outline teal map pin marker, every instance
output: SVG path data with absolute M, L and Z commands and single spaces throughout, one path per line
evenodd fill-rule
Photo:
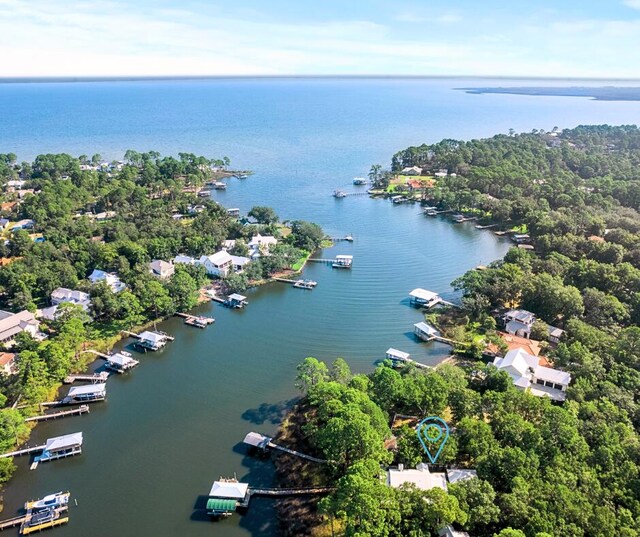
M 432 416 L 424 419 L 419 423 L 416 429 L 418 438 L 424 449 L 431 463 L 435 464 L 441 452 L 449 437 L 449 428 L 446 422 L 442 419 L 436 416 Z

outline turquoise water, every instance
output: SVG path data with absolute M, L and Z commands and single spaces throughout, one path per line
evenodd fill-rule
M 296 365 L 308 354 L 329 361 L 342 355 L 356 371 L 369 371 L 390 345 L 411 353 L 416 360 L 434 364 L 447 355 L 447 346 L 415 342 L 410 330 L 422 315 L 408 305 L 407 294 L 414 287 L 426 287 L 455 300 L 450 282 L 469 268 L 502 257 L 509 245 L 489 232 L 420 215 L 418 207 L 354 196 L 336 201 L 330 194 L 336 187 L 351 191 L 351 177 L 365 174 L 372 162 L 388 163 L 393 152 L 408 145 L 449 137 L 468 138 L 515 130 L 574 126 L 581 123 L 631 123 L 640 121 L 640 103 L 603 102 L 569 98 L 466 94 L 451 88 L 471 85 L 488 86 L 487 81 L 407 80 L 226 80 L 107 83 L 0 85 L 0 152 L 15 151 L 22 160 L 43 152 L 100 153 L 107 158 L 120 158 L 126 149 L 158 150 L 165 154 L 187 151 L 217 157 L 228 155 L 236 166 L 257 171 L 250 179 L 230 181 L 227 191 L 216 191 L 214 197 L 226 206 L 247 210 L 254 204 L 272 205 L 283 218 L 302 218 L 319 222 L 331 235 L 353 234 L 355 243 L 341 243 L 321 255 L 354 254 L 354 270 L 342 272 L 320 264 L 309 265 L 304 275 L 319 282 L 315 291 L 298 290 L 276 282 L 248 293 L 250 305 L 243 311 L 231 311 L 209 303 L 200 312 L 216 317 L 216 324 L 204 330 L 184 326 L 180 319 L 171 319 L 161 327 L 177 338 L 161 352 L 140 355 L 141 365 L 130 374 L 109 379 L 107 402 L 92 405 L 91 414 L 37 426 L 33 441 L 82 430 L 86 440 L 81 457 L 44 464 L 30 472 L 26 458 L 18 461 L 20 469 L 5 492 L 6 518 L 12 515 L 26 499 L 69 488 L 78 504 L 71 509 L 71 523 L 54 534 L 70 536 L 278 535 L 277 525 L 270 500 L 253 500 L 248 513 L 213 525 L 197 510 L 215 478 L 232 475 L 255 486 L 272 484 L 273 470 L 269 462 L 248 458 L 240 442 L 248 430 L 273 433 L 296 392 L 293 386 Z

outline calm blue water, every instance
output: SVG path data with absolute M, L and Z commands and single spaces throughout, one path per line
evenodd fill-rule
M 161 327 L 177 338 L 160 353 L 141 356 L 141 365 L 129 375 L 109 379 L 107 402 L 93 405 L 91 414 L 40 425 L 34 431 L 33 442 L 81 430 L 86 434 L 83 456 L 50 463 L 30 472 L 25 458 L 5 494 L 5 516 L 11 516 L 26 499 L 69 488 L 79 503 L 71 509 L 71 523 L 55 534 L 76 537 L 208 535 L 237 536 L 279 534 L 271 501 L 253 500 L 248 513 L 217 524 L 210 523 L 197 511 L 214 478 L 235 473 L 251 485 L 272 485 L 273 470 L 269 462 L 251 459 L 239 443 L 248 430 L 273 433 L 296 392 L 293 386 L 296 365 L 308 354 L 329 361 L 342 355 L 356 371 L 369 371 L 390 345 L 405 351 L 424 363 L 435 363 L 448 354 L 446 345 L 417 343 L 409 333 L 422 314 L 408 306 L 406 296 L 414 287 L 426 287 L 455 300 L 450 282 L 468 269 L 503 256 L 509 245 L 489 232 L 420 215 L 418 206 L 395 206 L 387 201 L 357 197 L 335 200 L 329 194 L 338 187 L 353 191 L 352 176 L 365 175 L 372 163 L 388 164 L 392 153 L 409 145 L 449 138 L 463 139 L 516 130 L 563 128 L 586 123 L 640 123 L 640 103 L 604 102 L 576 98 L 465 94 L 452 87 L 497 85 L 487 80 L 215 80 L 57 84 L 0 84 L 0 152 L 15 152 L 24 161 L 47 151 L 121 158 L 126 149 L 157 150 L 167 155 L 187 151 L 214 157 L 229 156 L 236 167 L 253 169 L 257 173 L 245 181 L 231 180 L 227 191 L 216 191 L 214 197 L 225 205 L 246 211 L 255 204 L 272 205 L 284 219 L 302 218 L 318 222 L 332 235 L 354 234 L 354 244 L 341 243 L 323 254 L 353 253 L 355 258 L 353 271 L 337 271 L 321 264 L 309 265 L 304 274 L 320 283 L 311 293 L 275 283 L 249 292 L 250 306 L 239 313 L 213 305 L 202 306 L 201 312 L 217 317 L 215 325 L 203 331 L 184 326 L 179 319 L 171 319 Z

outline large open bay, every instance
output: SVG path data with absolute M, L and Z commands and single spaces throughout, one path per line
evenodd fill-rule
M 160 327 L 177 338 L 162 351 L 139 356 L 142 364 L 129 375 L 109 379 L 107 402 L 94 404 L 89 415 L 38 425 L 31 442 L 76 431 L 85 433 L 84 453 L 80 457 L 48 463 L 31 472 L 26 459 L 18 460 L 19 469 L 4 493 L 6 519 L 27 499 L 63 489 L 69 489 L 78 503 L 71 508 L 71 523 L 54 534 L 75 537 L 209 535 L 232 536 L 278 535 L 277 523 L 270 500 L 253 500 L 248 513 L 213 525 L 195 511 L 214 479 L 235 474 L 250 485 L 272 485 L 273 469 L 269 462 L 248 458 L 240 443 L 248 430 L 273 433 L 294 396 L 295 366 L 307 355 L 330 361 L 342 355 L 356 371 L 369 371 L 390 345 L 411 353 L 416 359 L 433 365 L 447 355 L 448 348 L 439 344 L 419 344 L 411 336 L 412 325 L 422 316 L 406 302 L 407 292 L 421 286 L 455 299 L 450 282 L 472 267 L 500 258 L 510 245 L 489 232 L 420 215 L 418 206 L 395 206 L 387 201 L 358 196 L 337 200 L 329 195 L 336 187 L 352 192 L 351 177 L 366 174 L 372 162 L 387 165 L 393 152 L 407 146 L 449 138 L 465 139 L 514 130 L 563 128 L 590 123 L 640 123 L 640 102 L 598 101 L 572 97 L 543 97 L 493 94 L 473 95 L 452 88 L 497 85 L 488 80 L 226 80 L 16 84 L 0 84 L 0 153 L 15 152 L 22 161 L 41 153 L 101 154 L 106 158 L 121 158 L 126 149 L 157 150 L 166 155 L 186 151 L 211 157 L 230 156 L 234 167 L 255 169 L 249 180 L 232 179 L 226 192 L 215 191 L 214 199 L 245 212 L 256 204 L 273 206 L 283 219 L 305 219 L 320 223 L 331 236 L 353 234 L 354 243 L 340 243 L 323 254 L 354 254 L 353 271 L 339 271 L 322 264 L 309 264 L 304 275 L 319 282 L 315 291 L 298 290 L 277 282 L 249 292 L 249 306 L 243 311 L 231 311 L 210 303 L 199 310 L 217 319 L 206 331 L 184 326 L 180 319 L 171 319 Z

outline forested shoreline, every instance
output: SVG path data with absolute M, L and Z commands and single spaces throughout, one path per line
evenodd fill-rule
M 461 311 L 452 315 L 456 339 L 468 339 L 458 350 L 465 357 L 459 366 L 444 365 L 429 372 L 407 366 L 398 371 L 385 362 L 369 375 L 352 375 L 341 359 L 330 368 L 311 357 L 299 366 L 298 382 L 305 395 L 294 416 L 284 424 L 285 435 L 295 422 L 294 432 L 311 452 L 332 461 L 327 468 L 310 472 L 317 483 L 336 485 L 336 491 L 308 510 L 317 514 L 307 522 L 314 533 L 356 536 L 432 536 L 449 523 L 477 537 L 638 537 L 640 525 L 640 214 L 640 130 L 634 126 L 582 126 L 571 130 L 502 135 L 468 142 L 450 140 L 406 149 L 393 156 L 392 173 L 416 166 L 428 177 L 441 174 L 424 196 L 424 203 L 461 212 L 473 210 L 504 229 L 527 228 L 531 249 L 512 248 L 505 257 L 482 270 L 471 270 L 452 283 L 463 294 Z M 510 376 L 481 358 L 487 344 L 497 339 L 496 319 L 509 308 L 523 308 L 565 331 L 558 345 L 541 344 L 550 364 L 572 375 L 565 403 L 556 403 L 515 388 Z M 437 414 L 447 420 L 453 433 L 439 464 L 476 470 L 478 477 L 449 485 L 448 490 L 388 487 L 383 477 L 388 466 L 401 464 L 412 467 L 425 459 L 412 426 L 393 419 L 397 414 L 416 418 Z
M 174 264 L 170 277 L 155 276 L 150 269 L 151 260 L 163 260 L 167 266 L 177 254 L 197 258 L 218 252 L 226 241 L 232 241 L 231 254 L 247 255 L 247 244 L 254 235 L 272 235 L 278 242 L 246 262 L 242 271 L 231 270 L 220 284 L 228 291 L 242 291 L 253 282 L 267 279 L 273 274 L 292 267 L 320 245 L 324 234 L 318 225 L 300 220 L 281 224 L 273 209 L 255 206 L 242 221 L 208 196 L 198 195 L 206 183 L 230 177 L 227 159 L 212 159 L 181 152 L 178 158 L 161 156 L 156 152 L 127 151 L 123 161 L 105 162 L 99 155 L 75 157 L 65 154 L 41 154 L 31 163 L 18 163 L 14 154 L 0 154 L 1 217 L 0 266 L 0 308 L 3 319 L 21 311 L 34 330 L 20 332 L 2 345 L 3 356 L 16 356 L 0 377 L 0 453 L 8 452 L 27 439 L 30 429 L 24 418 L 37 412 L 39 403 L 52 399 L 66 374 L 83 370 L 93 357 L 82 353 L 87 347 L 107 351 L 121 337 L 119 332 L 189 310 L 199 303 L 200 289 L 213 281 L 202 264 Z M 52 304 L 54 290 L 62 288 L 73 301 L 81 296 L 83 304 L 64 302 L 58 305 L 54 315 L 40 317 Z M 2 458 L 0 462 L 0 484 L 8 480 L 15 468 L 12 459 Z M 95 269 L 111 276 L 95 283 L 88 279 Z

